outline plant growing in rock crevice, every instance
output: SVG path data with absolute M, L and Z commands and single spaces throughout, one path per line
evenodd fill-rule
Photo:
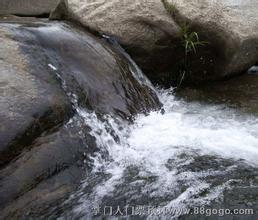
M 166 0 L 162 0 L 162 2 L 164 6 L 164 7 L 169 14 L 173 16 L 176 14 L 177 10 L 176 5 L 174 4 L 168 3 L 168 1 Z
M 208 43 L 207 42 L 199 40 L 199 36 L 197 32 L 193 31 L 190 30 L 190 26 L 189 24 L 185 24 L 181 26 L 181 35 L 183 39 L 183 45 L 185 50 L 185 54 L 187 57 L 188 53 L 192 53 L 191 52 L 197 53 L 197 47 L 199 46 L 203 46 Z
M 189 61 L 188 54 L 193 53 L 197 54 L 197 49 L 199 46 L 203 46 L 208 43 L 207 42 L 199 40 L 199 36 L 197 32 L 193 31 L 191 31 L 190 26 L 190 25 L 185 23 L 179 27 L 181 28 L 182 45 L 184 49 L 184 56 L 183 65 L 179 71 L 179 81 L 177 87 L 180 87 L 185 77 L 185 76 L 189 71 Z
M 202 46 L 206 46 L 204 45 L 208 43 L 207 42 L 199 40 L 199 34 L 195 31 L 191 31 L 191 26 L 189 22 L 185 22 L 183 16 L 181 16 L 175 4 L 171 3 L 170 3 L 166 0 L 162 0 L 163 5 L 166 10 L 172 17 L 175 22 L 176 22 L 180 29 L 181 34 L 180 35 L 182 43 L 181 47 L 182 46 L 184 50 L 184 57 L 180 63 L 180 66 L 178 76 L 177 88 L 180 87 L 184 79 L 186 74 L 190 72 L 189 65 L 190 61 L 189 58 L 189 54 L 192 53 L 197 54 L 198 47 Z

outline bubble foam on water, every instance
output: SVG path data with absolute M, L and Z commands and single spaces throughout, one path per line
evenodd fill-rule
M 101 205 L 106 201 L 119 202 L 119 198 L 124 198 L 128 203 L 135 202 L 148 203 L 153 200 L 155 205 L 177 208 L 205 205 L 221 196 L 224 189 L 229 188 L 232 181 L 238 181 L 229 175 L 236 170 L 240 162 L 256 167 L 258 163 L 258 120 L 251 116 L 238 114 L 237 112 L 222 105 L 208 105 L 197 103 L 188 103 L 181 100 L 177 100 L 170 90 L 159 92 L 160 99 L 164 104 L 165 113 L 152 112 L 148 115 L 139 115 L 135 120 L 134 124 L 130 125 L 107 116 L 105 122 L 98 120 L 96 116 L 92 117 L 85 115 L 85 122 L 91 126 L 92 130 L 91 134 L 96 137 L 97 143 L 100 148 L 100 152 L 92 157 L 94 164 L 92 176 L 86 179 L 79 192 L 80 198 L 80 204 L 74 210 L 75 214 L 86 212 L 94 205 Z M 90 184 L 91 179 L 94 175 L 100 176 L 87 193 L 83 192 Z M 116 135 L 118 139 L 111 134 L 110 130 Z M 223 179 L 219 182 L 215 180 Z

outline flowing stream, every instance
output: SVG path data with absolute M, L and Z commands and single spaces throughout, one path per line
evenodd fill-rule
M 213 102 L 209 100 L 188 100 L 182 95 L 177 95 L 172 88 L 167 90 L 155 89 L 163 105 L 163 109 L 159 111 L 154 111 L 147 115 L 140 114 L 136 116 L 133 123 L 127 122 L 118 118 L 106 115 L 102 118 L 78 105 L 78 97 L 67 90 L 67 85 L 53 65 L 49 63 L 49 68 L 56 72 L 57 76 L 61 79 L 63 88 L 67 93 L 76 111 L 75 116 L 68 122 L 67 127 L 72 126 L 80 127 L 81 122 L 91 127 L 91 135 L 95 137 L 98 149 L 89 159 L 84 161 L 91 169 L 77 192 L 73 193 L 67 201 L 61 205 L 62 213 L 60 219 L 150 219 L 192 219 L 191 210 L 203 207 L 231 209 L 236 208 L 240 209 L 249 208 L 257 211 L 258 179 L 258 118 L 256 113 L 246 112 L 238 105 L 231 105 L 225 97 L 221 102 Z M 130 57 L 115 41 L 104 36 L 121 53 L 133 64 L 132 72 L 137 79 L 148 86 L 150 83 Z M 246 75 L 252 79 L 247 80 L 255 82 L 257 75 Z M 234 83 L 226 82 L 229 88 L 235 88 Z M 241 82 L 242 88 L 246 81 L 235 79 Z M 206 212 L 202 217 L 209 217 Z M 257 104 L 256 98 L 254 102 L 254 108 Z M 221 96 L 215 92 L 216 97 Z
M 193 210 L 197 207 L 224 208 L 250 208 L 258 211 L 258 108 L 257 101 L 258 81 L 257 74 L 247 75 L 242 79 L 238 79 L 228 82 L 224 82 L 214 86 L 208 85 L 206 89 L 202 92 L 184 88 L 185 95 L 174 92 L 173 88 L 167 90 L 155 89 L 127 53 L 112 39 L 107 36 L 103 36 L 117 51 L 125 57 L 130 65 L 130 70 L 137 81 L 155 90 L 163 104 L 162 110 L 151 112 L 147 115 L 141 114 L 136 116 L 131 123 L 120 118 L 108 115 L 100 116 L 80 105 L 76 91 L 66 82 L 52 55 L 48 60 L 48 68 L 55 73 L 74 108 L 75 114 L 66 125 L 67 129 L 75 127 L 79 130 L 85 125 L 91 128 L 90 134 L 95 138 L 98 150 L 93 152 L 84 162 L 89 169 L 85 169 L 87 176 L 76 191 L 65 202 L 46 212 L 46 218 L 59 216 L 59 219 L 168 219 L 176 218 L 184 219 L 194 219 L 189 211 Z M 78 133 L 84 138 L 83 129 Z M 219 100 L 210 101 L 212 97 Z M 204 99 L 199 98 L 204 95 Z M 201 219 L 197 215 L 196 219 Z
M 224 208 L 250 208 L 258 211 L 258 101 L 257 97 L 258 85 L 258 77 L 257 72 L 248 80 L 254 83 L 251 87 L 245 80 L 236 80 L 238 84 L 231 83 L 230 88 L 239 88 L 242 92 L 235 92 L 232 97 L 239 101 L 237 102 L 226 97 L 233 91 L 228 90 L 221 89 L 216 90 L 216 86 L 203 92 L 209 97 L 188 99 L 197 94 L 191 89 L 187 96 L 175 94 L 173 88 L 166 90 L 157 88 L 155 89 L 128 54 L 114 41 L 107 36 L 102 36 L 118 51 L 125 57 L 130 65 L 130 70 L 138 82 L 155 90 L 163 104 L 162 110 L 151 112 L 147 115 L 142 114 L 138 115 L 130 122 L 108 115 L 100 116 L 80 105 L 74 88 L 69 88 L 69 83 L 65 82 L 53 55 L 47 60 L 49 68 L 54 72 L 61 83 L 62 88 L 69 98 L 74 108 L 75 114 L 66 125 L 66 129 L 75 126 L 80 130 L 82 123 L 92 128 L 90 134 L 95 138 L 98 150 L 93 152 L 84 162 L 90 169 L 85 169 L 87 176 L 76 191 L 66 201 L 50 210 L 46 215 L 58 219 L 171 219 L 194 219 L 188 211 L 193 210 L 197 207 Z M 48 31 L 63 27 L 57 25 L 52 29 L 42 26 L 40 38 L 44 44 L 44 36 L 50 36 Z M 209 98 L 213 96 L 217 97 L 227 94 L 219 101 L 210 101 Z M 83 137 L 83 129 L 78 133 Z M 81 42 L 81 38 L 76 38 L 77 42 Z M 255 67 L 249 71 L 257 71 Z M 196 219 L 201 219 L 197 215 Z M 51 54 L 55 52 L 51 50 Z
M 239 189 L 239 194 L 251 192 L 257 190 L 258 144 L 258 118 L 254 115 L 241 113 L 236 109 L 228 107 L 224 104 L 207 104 L 199 102 L 188 102 L 175 96 L 172 89 L 168 90 L 157 90 L 160 98 L 164 105 L 164 111 L 152 112 L 148 115 L 138 115 L 132 125 L 106 115 L 104 122 L 97 119 L 96 114 L 88 113 L 82 109 L 77 109 L 78 114 L 92 129 L 91 133 L 96 139 L 100 151 L 92 156 L 92 171 L 85 180 L 78 191 L 72 195 L 66 204 L 73 204 L 63 216 L 76 216 L 83 219 L 91 219 L 106 214 L 104 208 L 111 207 L 115 210 L 120 207 L 125 213 L 125 207 L 156 207 L 176 210 L 181 213 L 173 213 L 173 218 L 183 215 L 180 210 L 197 207 L 219 205 L 219 207 L 231 207 L 239 200 L 238 193 L 229 193 Z M 171 219 L 171 215 L 159 215 L 154 213 L 145 213 L 145 218 L 154 219 Z M 249 207 L 257 203 L 246 196 L 246 200 L 242 199 Z M 114 219 L 120 218 L 113 211 L 112 215 Z
M 78 95 L 66 82 L 53 59 L 49 59 L 48 67 L 55 73 L 74 108 L 75 114 L 66 125 L 68 129 L 74 127 L 79 129 L 85 125 L 91 128 L 90 134 L 95 138 L 98 149 L 85 160 L 87 176 L 76 191 L 64 202 L 46 214 L 48 216 L 60 216 L 59 219 L 122 219 L 126 214 L 129 219 L 163 219 L 180 218 L 192 219 L 188 211 L 199 207 L 224 208 L 251 208 L 257 211 L 258 183 L 258 114 L 257 101 L 258 81 L 257 75 L 248 75 L 243 79 L 237 79 L 232 83 L 220 83 L 221 87 L 208 85 L 207 98 L 203 100 L 199 99 L 187 100 L 197 94 L 193 89 L 184 96 L 174 92 L 172 88 L 167 90 L 157 89 L 155 90 L 164 106 L 162 110 L 152 112 L 147 115 L 137 115 L 132 123 L 110 115 L 105 115 L 101 117 L 81 106 L 78 100 Z M 121 54 L 129 61 L 132 74 L 140 83 L 155 89 L 127 53 L 114 41 L 106 36 L 102 36 Z M 212 96 L 217 97 L 224 96 L 220 102 L 213 102 L 209 100 Z M 83 128 L 79 134 L 83 136 Z M 234 100 L 240 101 L 234 105 Z M 248 105 L 253 106 L 249 110 Z M 249 86 L 250 81 L 254 84 Z M 232 93 L 234 97 L 229 98 Z M 237 90 L 232 92 L 232 88 Z M 243 112 L 243 107 L 247 110 Z

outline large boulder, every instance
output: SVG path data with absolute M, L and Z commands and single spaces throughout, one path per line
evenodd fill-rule
M 171 49 L 175 47 L 174 42 L 179 38 L 180 30 L 178 26 L 164 7 L 162 1 L 158 0 L 113 0 L 109 1 L 99 0 L 85 0 L 81 1 L 77 0 L 63 0 L 57 8 L 50 16 L 51 19 L 61 19 L 66 18 L 77 21 L 89 29 L 115 37 L 119 42 L 140 66 L 148 76 L 154 76 L 170 68 L 174 62 L 173 57 L 174 55 Z
M 180 25 L 184 22 L 188 23 L 190 27 L 190 31 L 196 31 L 201 39 L 207 42 L 205 45 L 197 48 L 197 53 L 193 53 L 189 55 L 190 65 L 189 77 L 192 81 L 197 80 L 217 80 L 230 77 L 247 71 L 251 66 L 257 62 L 258 58 L 258 15 L 257 2 L 253 1 L 247 1 L 245 3 L 230 1 L 214 0 L 216 1 L 201 0 L 203 1 L 195 0 L 188 1 L 174 0 L 164 1 L 166 6 L 173 5 L 177 9 L 173 17 Z
M 27 16 L 41 16 L 46 14 L 50 14 L 50 13 L 57 5 L 59 0 L 1 0 L 0 3 L 0 15 L 6 15 L 11 14 Z
M 21 51 L 18 43 L 11 38 L 10 31 L 1 24 L 0 35 L 1 42 L 0 49 L 0 115 L 1 122 L 0 127 L 0 166 L 11 160 L 15 156 L 27 145 L 30 145 L 34 139 L 46 130 L 51 128 L 69 119 L 72 110 L 70 102 L 60 87 L 58 81 L 52 73 L 46 69 L 31 69 L 29 60 Z
M 69 23 L 48 22 L 44 20 L 33 21 L 15 18 L 17 19 L 0 23 L 0 38 L 2 43 L 0 49 L 0 147 L 0 219 L 26 219 L 42 217 L 48 209 L 48 213 L 70 195 L 81 182 L 91 167 L 91 162 L 90 158 L 97 149 L 95 139 L 91 134 L 93 126 L 99 121 L 105 120 L 105 115 L 113 116 L 122 121 L 133 118 L 137 113 L 144 113 L 160 107 L 160 103 L 150 83 L 124 51 L 110 39 L 96 37 L 82 29 Z
M 114 36 L 126 49 L 149 77 L 155 81 L 163 81 L 168 82 L 183 78 L 183 82 L 194 83 L 209 80 L 216 80 L 238 74 L 246 70 L 256 62 L 258 58 L 258 29 L 257 14 L 255 10 L 258 4 L 253 1 L 243 7 L 235 5 L 227 7 L 226 1 L 192 0 L 145 0 L 141 1 L 135 0 L 112 0 L 108 1 L 100 0 L 67 0 L 69 1 L 62 1 L 61 6 L 52 14 L 52 18 L 66 17 L 77 21 L 92 30 Z M 193 49 L 187 55 L 187 59 L 185 55 L 186 39 L 197 43 L 196 34 L 198 35 L 199 41 L 203 41 L 203 45 L 196 46 L 196 54 Z M 65 2 L 67 3 L 65 11 L 64 9 Z
M 42 218 L 45 209 L 49 209 L 53 204 L 58 205 L 73 192 L 87 173 L 86 167 L 83 163 L 84 159 L 89 163 L 88 159 L 92 152 L 96 151 L 95 140 L 89 135 L 82 135 L 82 133 L 86 134 L 90 131 L 85 124 L 82 123 L 80 128 L 75 124 L 79 121 L 75 121 L 63 127 L 35 140 L 29 151 L 23 153 L 14 161 L 4 168 L 0 170 L 0 201 L 1 219 L 19 219 L 26 216 L 36 218 L 40 216 Z

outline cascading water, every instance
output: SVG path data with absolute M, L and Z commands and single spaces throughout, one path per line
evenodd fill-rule
M 90 219 L 103 215 L 104 207 L 112 207 L 114 211 L 119 207 L 124 210 L 126 206 L 139 207 L 159 207 L 178 211 L 172 215 L 157 215 L 152 212 L 146 213 L 145 218 L 170 219 L 184 214 L 182 210 L 195 207 L 208 206 L 215 203 L 219 204 L 223 202 L 225 191 L 232 191 L 236 185 L 250 189 L 257 186 L 253 183 L 258 179 L 246 178 L 250 172 L 257 172 L 258 144 L 258 119 L 253 116 L 240 114 L 237 110 L 230 109 L 223 105 L 211 105 L 195 102 L 189 103 L 175 97 L 172 90 L 157 90 L 159 96 L 164 105 L 165 113 L 157 112 L 152 112 L 148 115 L 137 115 L 133 125 L 106 115 L 105 122 L 101 121 L 93 114 L 89 114 L 79 109 L 80 115 L 91 128 L 91 134 L 96 138 L 99 151 L 92 156 L 93 170 L 77 192 L 65 203 L 74 205 L 63 215 Z M 97 207 L 99 213 L 94 213 Z M 119 216 L 113 216 L 114 220 Z
M 237 110 L 222 104 L 207 104 L 199 102 L 188 102 L 175 96 L 173 89 L 167 90 L 156 89 L 163 106 L 164 111 L 155 111 L 146 116 L 142 114 L 136 117 L 133 124 L 114 116 L 106 115 L 100 118 L 93 112 L 86 109 L 78 104 L 78 96 L 68 89 L 66 82 L 59 74 L 59 70 L 51 64 L 48 65 L 61 81 L 63 89 L 69 97 L 75 111 L 75 116 L 65 126 L 89 126 L 91 130 L 91 135 L 95 137 L 98 150 L 89 156 L 89 160 L 84 161 L 91 169 L 87 177 L 82 183 L 77 192 L 73 193 L 67 201 L 61 205 L 63 210 L 60 219 L 72 218 L 85 219 L 92 219 L 106 217 L 113 219 L 119 219 L 129 211 L 128 215 L 134 218 L 140 206 L 144 212 L 143 219 L 170 219 L 189 214 L 189 210 L 197 207 L 212 206 L 225 207 L 225 197 L 236 201 L 238 199 L 226 194 L 240 187 L 250 191 L 255 187 L 258 180 L 255 176 L 258 171 L 257 167 L 258 147 L 258 118 L 249 114 L 244 114 Z M 131 71 L 135 78 L 143 84 L 153 88 L 137 66 L 129 56 L 115 41 L 110 41 L 114 48 L 126 58 L 131 65 Z M 112 207 L 112 212 L 106 212 L 105 207 Z M 117 208 L 122 209 L 117 213 Z M 249 199 L 247 203 L 253 203 Z M 113 40 L 106 37 L 108 41 Z
M 34 164 L 42 162 L 42 172 L 49 167 L 43 166 L 51 154 L 55 153 L 57 159 L 62 149 L 68 149 L 68 154 L 75 158 L 75 162 L 69 158 L 59 163 L 74 166 L 78 159 L 78 172 L 82 172 L 86 176 L 77 191 L 63 195 L 62 200 L 69 194 L 70 198 L 58 205 L 53 199 L 59 200 L 58 194 L 71 183 L 66 181 L 66 175 L 53 179 L 59 175 L 59 167 L 48 174 L 46 188 L 55 183 L 59 183 L 48 190 L 53 194 L 48 194 L 36 203 L 37 215 L 45 219 L 104 219 L 165 219 L 178 218 L 194 219 L 189 211 L 197 207 L 228 208 L 251 208 L 258 211 L 258 184 L 258 137 L 257 96 L 238 96 L 243 93 L 237 93 L 238 106 L 234 106 L 234 100 L 225 100 L 223 104 L 195 101 L 190 102 L 176 96 L 173 89 L 166 90 L 156 89 L 156 93 L 163 104 L 163 111 L 152 111 L 149 115 L 140 114 L 134 118 L 133 123 L 115 116 L 121 111 L 134 106 L 135 96 L 139 96 L 148 90 L 148 94 L 153 92 L 154 88 L 128 54 L 111 38 L 104 36 L 112 45 L 112 49 L 101 41 L 77 31 L 67 24 L 58 23 L 19 26 L 12 24 L 5 25 L 13 30 L 21 41 L 24 51 L 37 57 L 32 63 L 36 73 L 47 83 L 51 82 L 59 86 L 58 81 L 72 104 L 72 117 L 57 134 L 67 138 L 66 131 L 73 131 L 68 138 L 76 133 L 75 139 L 79 139 L 78 142 L 70 142 L 66 148 L 62 148 L 63 140 L 52 150 L 47 151 L 38 162 L 28 154 L 27 158 Z M 11 207 L 13 213 L 19 212 L 19 205 L 28 199 L 32 203 L 45 192 L 44 187 L 45 182 L 38 182 L 42 176 L 41 170 L 35 167 L 38 172 L 27 172 L 37 180 L 31 182 L 26 178 L 31 188 L 22 186 L 22 190 L 14 194 L 13 199 L 27 193 L 25 199 Z M 250 94 L 258 88 L 258 78 L 249 78 L 254 84 L 249 85 L 247 81 L 236 79 L 240 84 L 243 92 Z M 129 105 L 118 105 L 114 102 L 111 108 L 105 108 L 114 97 L 120 103 L 129 96 Z M 74 157 L 74 151 L 69 152 L 80 141 L 78 154 L 83 157 Z M 252 106 L 246 113 L 241 111 L 249 100 Z M 125 62 L 109 62 L 108 57 L 113 61 L 118 54 Z M 50 77 L 45 79 L 46 69 L 60 80 Z M 104 89 L 99 81 L 110 80 Z M 144 95 L 140 102 L 155 97 Z M 124 63 L 129 73 L 120 71 Z M 120 111 L 112 111 L 112 116 L 104 114 L 120 107 Z M 50 146 L 43 144 L 34 148 L 43 149 Z M 120 64 L 117 72 L 112 71 L 115 64 Z M 41 207 L 41 203 L 44 199 L 49 200 L 46 205 Z M 133 112 L 141 112 L 140 103 Z M 220 91 L 216 96 L 229 91 L 225 89 Z M 22 166 L 25 171 L 32 166 Z M 95 101 L 101 97 L 101 105 Z M 54 142 L 54 137 L 45 141 Z M 56 36 L 62 36 L 62 40 L 57 40 Z M 91 103 L 87 103 L 91 92 Z M 238 84 L 234 83 L 230 86 L 235 88 Z M 130 110 L 124 115 L 133 114 Z M 253 115 L 248 111 L 257 111 Z M 42 155 L 38 151 L 35 157 Z M 6 186 L 6 192 L 12 191 Z M 140 90 L 143 85 L 147 90 Z M 125 80 L 131 77 L 136 80 Z M 111 68 L 105 73 L 105 68 Z M 106 64 L 101 67 L 95 65 Z M 229 106 L 227 101 L 233 102 Z M 14 163 L 12 167 L 19 166 Z M 23 192 L 24 187 L 28 191 Z M 29 52 L 32 47 L 33 53 Z

